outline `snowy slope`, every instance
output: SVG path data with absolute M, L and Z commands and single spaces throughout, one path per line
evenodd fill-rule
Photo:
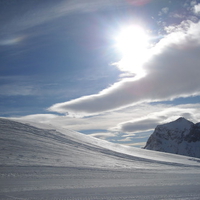
M 184 118 L 180 118 L 170 123 L 169 123 L 157 126 L 154 132 L 150 137 L 147 142 L 145 149 L 171 153 L 177 154 L 194 157 L 200 158 L 200 123 L 195 124 L 189 121 Z
M 1 146 L 0 161 L 1 165 L 10 165 L 31 166 L 35 165 L 48 166 L 82 167 L 105 168 L 158 168 L 162 166 L 167 167 L 181 166 L 185 165 L 194 166 L 200 166 L 200 160 L 186 157 L 150 151 L 111 143 L 95 138 L 76 132 L 64 129 L 60 129 L 55 127 L 49 126 L 42 127 L 42 125 L 33 126 L 25 123 L 22 123 L 5 119 L 0 119 L 0 148 Z
M 109 200 L 137 200 L 156 200 L 164 199 L 199 200 L 200 192 L 200 159 L 152 151 L 114 144 L 101 140 L 76 132 L 47 125 L 30 123 L 33 125 L 0 118 L 0 199 L 5 200 L 21 199 L 40 200 L 56 200 L 60 199 L 65 200 L 100 200 L 104 199 Z

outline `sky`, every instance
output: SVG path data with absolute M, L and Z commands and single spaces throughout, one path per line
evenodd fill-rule
M 94 0 L 33 0 L 0 0 L 0 117 L 52 124 L 73 130 L 112 142 L 139 147 L 143 147 L 156 126 L 183 117 L 195 123 L 200 122 L 200 1 L 194 0 Z

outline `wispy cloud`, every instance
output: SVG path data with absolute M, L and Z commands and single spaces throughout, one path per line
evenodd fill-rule
M 41 2 L 33 8 L 34 7 L 29 8 L 28 3 L 24 6 L 28 8 L 21 11 L 24 11 L 21 13 L 17 13 L 13 16 L 9 16 L 9 19 L 5 21 L 5 24 L 2 20 L 2 24 L 1 29 L 2 30 L 1 34 L 5 33 L 7 34 L 9 29 L 9 33 L 17 32 L 48 22 L 60 17 L 66 16 L 67 15 L 77 13 L 75 14 L 93 12 L 102 9 L 117 6 L 121 6 L 126 4 L 127 2 L 123 0 L 100 0 L 102 1 L 96 0 L 84 0 L 86 1 L 78 0 L 61 0 L 63 1 L 56 2 L 50 1 L 52 2 Z M 6 14 L 10 12 L 13 13 L 12 8 L 13 7 L 6 7 L 6 9 L 4 9 L 0 10 L 2 11 L 1 15 Z M 14 39 L 9 39 L 9 40 L 2 42 L 5 43 L 9 43 L 9 44 L 14 42 Z M 6 10 L 6 13 L 4 13 L 5 11 Z
M 0 76 L 1 85 L 0 90 L 0 95 L 7 96 L 19 96 L 17 95 L 26 96 L 30 96 L 35 95 L 38 93 L 38 89 L 36 86 L 36 85 L 31 84 L 31 80 L 30 82 L 31 77 L 21 76 Z
M 73 118 L 66 116 L 61 116 L 53 114 L 43 114 L 29 115 L 21 117 L 13 118 L 12 119 L 25 121 L 29 123 L 35 122 L 36 123 L 50 124 L 54 126 L 73 130 L 86 132 L 89 130 L 91 136 L 92 136 L 109 141 L 134 146 L 144 146 L 146 141 L 157 125 L 169 122 L 176 119 L 181 116 L 182 116 L 195 123 L 199 122 L 200 118 L 200 104 L 184 104 L 180 105 L 160 104 L 155 105 L 143 104 L 139 104 L 141 105 L 134 106 L 120 110 L 106 113 L 99 115 L 89 117 L 79 118 Z M 101 131 L 95 131 L 99 129 Z
M 10 37 L 1 39 L 0 42 L 0 46 L 3 46 L 16 45 L 22 41 L 24 41 L 22 40 L 26 37 L 22 36 L 17 36 L 13 37 Z
M 53 114 L 41 114 L 24 116 L 19 118 L 14 118 L 20 120 L 31 121 L 43 123 L 56 125 L 56 126 L 74 130 L 78 131 L 85 130 L 105 130 L 105 132 L 98 132 L 97 136 L 106 138 L 106 134 L 108 138 L 114 136 L 116 136 L 120 133 L 126 134 L 126 137 L 133 136 L 139 133 L 140 137 L 142 132 L 152 131 L 159 124 L 166 123 L 170 121 L 174 120 L 181 116 L 182 116 L 194 122 L 198 122 L 200 118 L 200 104 L 180 104 L 182 105 L 162 104 L 152 105 L 146 104 L 139 104 L 139 105 L 126 108 L 117 111 L 109 112 L 100 115 L 96 115 L 91 117 L 77 118 L 73 118 L 66 116 L 61 116 Z
M 7 96 L 19 96 L 17 95 L 25 96 L 29 96 L 36 95 L 37 93 L 34 87 L 30 85 L 29 86 L 21 85 L 14 85 L 9 84 L 1 86 L 0 91 L 0 95 Z
M 169 8 L 167 7 L 163 7 L 165 8 L 162 8 L 160 12 L 157 14 L 160 16 L 164 14 L 164 15 L 168 13 L 169 12 Z
M 116 134 L 115 134 L 111 132 L 101 132 L 97 133 L 94 133 L 89 135 L 97 138 L 104 139 L 105 140 L 109 138 L 116 137 Z
M 200 22 L 196 23 L 188 20 L 182 22 L 179 26 L 170 27 L 170 32 L 154 46 L 151 50 L 152 55 L 150 60 L 143 67 L 146 72 L 146 76 L 139 79 L 131 78 L 123 80 L 102 91 L 98 94 L 83 97 L 62 103 L 55 104 L 49 108 L 49 111 L 53 111 L 61 113 L 78 113 L 84 115 L 91 115 L 122 108 L 143 102 L 150 102 L 170 100 L 180 97 L 184 97 L 198 95 L 200 94 L 200 72 L 199 68 L 200 58 Z
M 153 0 L 126 0 L 126 2 L 128 2 L 130 4 L 138 6 L 144 5 L 150 2 L 151 1 Z

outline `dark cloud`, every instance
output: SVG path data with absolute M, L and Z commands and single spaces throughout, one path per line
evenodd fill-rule
M 132 132 L 132 133 L 145 131 L 152 130 L 152 127 L 156 127 L 159 123 L 160 120 L 158 119 L 153 119 L 149 118 L 151 119 L 145 119 L 136 121 L 132 121 L 120 124 L 120 131 L 128 133 L 126 132 Z

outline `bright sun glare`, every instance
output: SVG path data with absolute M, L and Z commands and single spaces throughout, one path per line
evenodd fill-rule
M 129 26 L 122 29 L 121 30 L 119 34 L 116 38 L 116 47 L 118 50 L 122 55 L 122 59 L 118 62 L 118 66 L 120 70 L 129 72 L 142 76 L 144 75 L 144 70 L 143 72 L 142 66 L 147 59 L 148 55 L 149 36 L 148 36 L 142 28 L 143 27 L 137 26 Z

